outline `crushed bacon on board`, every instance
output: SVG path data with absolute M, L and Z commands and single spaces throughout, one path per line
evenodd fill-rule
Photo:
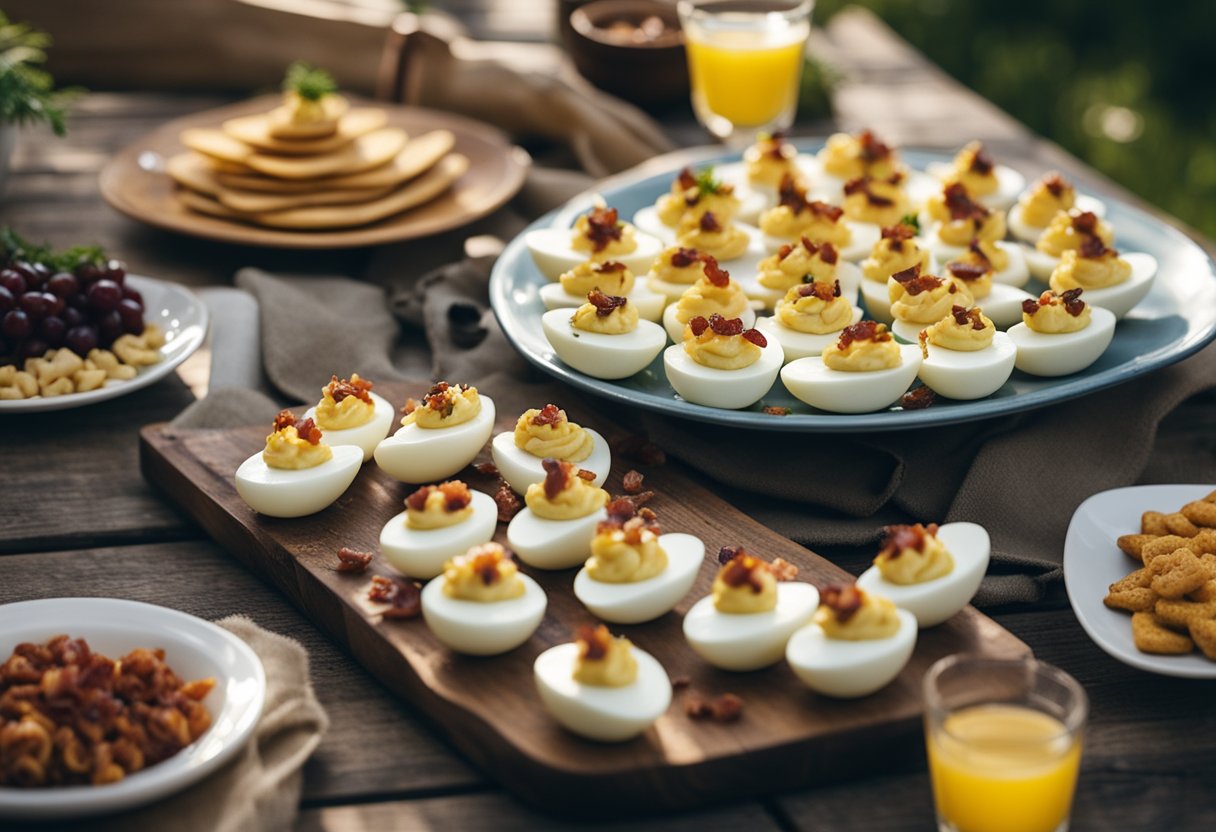
M 335 375 L 331 375 L 331 379 L 325 390 L 336 403 L 352 396 L 368 404 L 373 404 L 370 393 L 374 385 L 370 380 L 353 376 L 352 380 L 340 379 Z
M 341 547 L 337 553 L 338 561 L 336 571 L 344 573 L 361 574 L 365 572 L 373 558 L 373 554 L 359 551 L 346 547 Z
M 773 574 L 775 579 L 780 582 L 794 581 L 800 571 L 798 566 L 789 562 L 782 558 L 778 557 L 769 565 L 770 570 Z
M 615 241 L 619 241 L 622 236 L 622 228 L 618 221 L 619 217 L 617 209 L 604 207 L 605 208 L 596 208 L 587 214 L 588 227 L 586 233 L 586 238 L 590 241 L 595 252 L 602 251 Z
M 743 710 L 743 700 L 738 696 L 732 693 L 725 693 L 711 700 L 697 692 L 690 690 L 684 695 L 684 708 L 686 716 L 693 720 L 710 719 L 720 723 L 728 723 L 736 721 L 741 718 Z
M 922 386 L 905 393 L 900 400 L 901 407 L 905 410 L 915 410 L 928 408 L 936 401 L 936 394 L 933 390 L 926 386 Z
M 553 426 L 561 423 L 564 417 L 561 410 L 555 405 L 550 403 L 545 405 L 531 420 L 532 424 L 540 426 Z
M 519 498 L 505 481 L 500 484 L 493 497 L 497 508 L 497 520 L 502 523 L 509 523 L 519 512 L 522 508 L 522 504 Z
M 685 714 L 691 719 L 697 720 L 707 718 L 711 716 L 713 712 L 710 702 L 700 694 L 689 690 L 684 697 L 684 706 Z
M 622 483 L 622 489 L 628 494 L 635 494 L 641 491 L 644 483 L 644 475 L 636 470 L 631 469 L 623 476 Z
M 853 584 L 832 584 L 823 588 L 820 592 L 821 603 L 828 607 L 833 613 L 839 622 L 845 623 L 859 610 L 863 602 L 862 592 Z
M 690 266 L 701 258 L 700 252 L 693 248 L 679 247 L 671 256 L 670 260 L 673 267 L 680 268 L 684 268 Z
M 393 583 L 396 589 L 390 601 L 390 607 L 381 614 L 383 618 L 397 620 L 415 618 L 421 614 L 421 590 L 419 585 L 413 581 L 398 579 L 394 579 Z
M 273 425 L 274 433 L 289 427 L 295 427 L 298 437 L 313 445 L 318 445 L 323 437 L 322 433 L 312 418 L 297 420 L 291 410 L 283 409 L 275 418 Z
M 793 411 L 788 407 L 771 405 L 762 408 L 762 412 L 767 415 L 780 416 L 789 416 Z
M 878 555 L 891 559 L 897 558 L 906 550 L 923 552 L 927 542 L 927 538 L 936 535 L 939 528 L 937 524 L 932 523 L 927 526 L 920 523 L 909 525 L 889 525 L 884 528 Z
M 757 557 L 749 553 L 742 547 L 735 547 L 735 555 L 725 562 L 723 568 L 721 576 L 724 583 L 728 586 L 735 588 L 747 586 L 755 593 L 761 592 L 765 588 L 758 574 L 763 570 L 768 569 L 769 565 Z M 719 561 L 728 547 L 723 547 L 719 554 Z
M 495 463 L 487 461 L 474 463 L 473 468 L 480 474 L 488 476 L 495 476 L 499 474 L 499 469 Z
M 400 410 L 403 415 L 408 415 L 418 408 L 420 405 L 420 401 L 411 397 L 406 399 L 406 401 Z
M 587 301 L 595 307 L 597 317 L 608 317 L 616 310 L 625 307 L 628 301 L 625 297 L 608 295 L 602 292 L 598 289 L 593 289 L 587 296 Z
M 844 328 L 838 340 L 838 348 L 843 350 L 856 341 L 871 340 L 877 342 L 890 341 L 892 337 L 885 325 L 871 320 L 864 320 Z
M 371 584 L 368 591 L 368 600 L 374 603 L 389 603 L 392 599 L 396 591 L 395 585 L 392 579 L 384 576 L 373 576 Z

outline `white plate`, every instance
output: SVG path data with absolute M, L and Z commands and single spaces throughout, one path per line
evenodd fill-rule
M 62 820 L 117 811 L 148 803 L 196 782 L 226 762 L 244 746 L 261 716 L 267 686 L 261 661 L 244 641 L 220 627 L 185 613 L 145 603 L 105 598 L 57 598 L 0 605 L 0 659 L 7 659 L 17 644 L 24 642 L 42 643 L 59 634 L 84 638 L 93 650 L 116 660 L 137 647 L 164 648 L 167 663 L 185 682 L 214 676 L 217 684 L 204 701 L 212 717 L 211 727 L 195 742 L 170 758 L 110 785 L 32 789 L 0 788 L 0 819 Z
M 185 287 L 173 283 L 135 275 L 128 275 L 125 282 L 141 293 L 144 301 L 146 322 L 158 324 L 164 332 L 166 341 L 160 352 L 162 357 L 160 362 L 139 369 L 135 377 L 129 380 L 109 380 L 103 387 L 90 391 L 46 398 L 40 396 L 28 399 L 0 401 L 0 414 L 70 409 L 96 403 L 130 393 L 154 383 L 168 375 L 204 342 L 208 326 L 208 311 L 202 301 Z
M 1193 678 L 1216 678 L 1216 664 L 1197 652 L 1181 656 L 1154 655 L 1141 652 L 1134 646 L 1129 613 L 1109 609 L 1102 603 L 1109 586 L 1134 570 L 1135 562 L 1117 548 L 1116 539 L 1121 535 L 1138 533 L 1141 514 L 1149 510 L 1173 512 L 1186 503 L 1204 497 L 1215 487 L 1210 485 L 1158 485 L 1136 486 L 1105 491 L 1090 497 L 1077 508 L 1070 523 L 1064 546 L 1064 577 L 1069 598 L 1077 618 L 1091 639 L 1108 654 L 1131 666 L 1164 675 Z

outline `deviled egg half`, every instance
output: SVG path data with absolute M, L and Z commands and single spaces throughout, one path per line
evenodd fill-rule
M 634 226 L 619 219 L 617 210 L 600 204 L 577 218 L 573 229 L 551 228 L 536 229 L 526 235 L 525 242 L 536 265 L 543 275 L 552 281 L 588 260 L 602 262 L 611 260 L 623 263 L 635 274 L 646 270 L 663 248 L 659 238 L 638 231 Z
M 998 210 L 1008 209 L 1013 204 L 1025 187 L 1025 179 L 1022 174 L 1005 165 L 997 164 L 991 157 L 980 141 L 973 141 L 960 150 L 951 163 L 932 162 L 927 165 L 928 172 L 948 184 L 956 182 L 960 183 L 976 198 L 988 207 Z
M 683 168 L 673 181 L 670 191 L 659 197 L 655 204 L 639 210 L 634 217 L 634 223 L 639 229 L 659 238 L 666 243 L 673 243 L 683 229 L 698 222 L 703 213 L 712 213 L 721 223 L 728 223 L 737 218 L 754 220 L 765 206 L 763 196 L 749 190 L 741 193 L 734 185 L 716 177 L 712 165 L 695 172 L 689 167 Z
M 704 276 L 705 255 L 695 249 L 677 245 L 666 248 L 653 263 L 646 277 L 646 285 L 651 291 L 664 295 L 668 304 L 679 300 L 686 290 Z
M 783 245 L 778 251 L 761 261 L 755 276 L 742 278 L 738 281 L 748 297 L 762 302 L 770 310 L 795 286 L 816 281 L 830 285 L 839 280 L 844 297 L 848 302 L 855 303 L 862 278 L 861 270 L 857 265 L 841 260 L 835 247 L 830 243 L 818 244 L 804 237 L 794 242 Z
M 421 594 L 421 606 L 423 617 L 436 639 L 454 651 L 471 655 L 496 655 L 512 650 L 528 640 L 540 624 L 547 606 L 547 598 L 542 588 L 528 576 L 520 573 L 506 550 L 498 543 L 486 543 L 472 548 L 465 554 L 454 558 L 445 565 L 441 576 L 427 583 Z
M 775 340 L 782 348 L 785 363 L 805 357 L 821 355 L 824 349 L 839 337 L 839 333 L 847 326 L 857 323 L 862 318 L 862 310 L 850 303 L 843 294 L 839 280 L 828 282 L 815 281 L 792 286 L 776 306 L 773 316 L 761 318 L 757 321 L 757 327 L 767 338 Z
M 1066 212 L 1061 211 L 1054 216 L 1032 247 L 1024 247 L 1025 258 L 1031 274 L 1035 277 L 1046 282 L 1060 264 L 1063 254 L 1069 250 L 1080 250 L 1084 246 L 1095 252 L 1111 248 L 1114 240 L 1114 231 L 1111 225 L 1094 213 L 1074 208 Z
M 322 432 L 311 418 L 298 420 L 290 410 L 283 410 L 276 417 L 264 449 L 245 460 L 235 472 L 236 489 L 244 501 L 255 511 L 270 517 L 291 518 L 313 514 L 329 506 L 343 494 L 355 479 L 363 462 L 363 450 L 355 445 L 329 446 L 322 441 Z
M 497 506 L 491 496 L 471 489 L 461 480 L 452 480 L 433 485 L 422 486 L 404 499 L 405 510 L 391 518 L 382 529 L 379 539 L 380 551 L 391 565 L 406 576 L 428 581 L 442 572 L 447 561 L 475 546 L 492 541 L 497 525 Z
M 954 305 L 971 306 L 972 298 L 963 281 L 948 275 L 942 277 L 921 273 L 918 265 L 894 275 L 888 281 L 888 296 L 891 302 L 891 313 L 894 319 L 891 331 L 906 342 L 914 343 L 921 329 L 946 317 Z
M 637 282 L 633 273 L 625 264 L 618 261 L 596 261 L 588 260 L 561 275 L 558 282 L 544 285 L 538 290 L 543 303 L 548 310 L 578 307 L 585 303 L 588 294 L 595 290 L 607 295 L 626 297 L 631 301 L 640 318 L 647 321 L 659 321 L 667 301 L 665 295 Z
M 865 591 L 888 599 L 901 609 L 912 612 L 921 628 L 934 626 L 951 618 L 968 604 L 978 589 L 988 566 L 990 553 L 989 536 L 983 527 L 973 523 L 960 522 L 942 525 L 932 524 L 898 525 L 886 527 L 874 564 L 858 578 L 857 585 Z
M 1019 197 L 1018 202 L 1009 209 L 1007 220 L 1009 230 L 1016 239 L 1033 245 L 1038 239 L 1057 213 L 1070 211 L 1075 207 L 1101 217 L 1105 215 L 1105 205 L 1094 197 L 1078 194 L 1074 186 L 1058 172 L 1049 172 Z
M 623 742 L 642 733 L 667 711 L 672 699 L 671 683 L 661 664 L 649 654 L 634 647 L 627 638 L 612 636 L 604 625 L 580 627 L 574 642 L 557 645 L 540 654 L 534 662 L 534 681 L 542 702 L 554 718 L 568 730 L 586 738 L 603 742 Z
M 1017 350 L 1009 334 L 997 331 L 993 321 L 987 318 L 980 307 L 966 308 L 955 305 L 946 317 L 921 331 L 917 338 L 922 350 L 922 360 L 918 375 L 924 384 L 940 395 L 959 400 L 971 400 L 983 398 L 995 392 L 1010 378 L 1015 365 Z
M 927 274 L 932 271 L 933 260 L 928 250 L 922 246 L 916 236 L 918 229 L 914 224 L 901 222 L 881 228 L 879 240 L 875 242 L 868 257 L 860 263 L 863 279 L 860 285 L 860 291 L 869 317 L 887 324 L 892 322 L 888 284 L 888 280 L 892 275 L 916 268 Z
M 708 319 L 698 316 L 689 321 L 682 341 L 664 350 L 664 365 L 667 378 L 673 389 L 685 400 L 710 407 L 735 409 L 749 406 L 762 398 L 771 388 L 783 363 L 783 352 L 779 343 L 770 341 L 757 329 L 745 329 L 743 321 L 738 318 L 727 319 L 715 313 Z
M 927 201 L 921 216 L 921 228 L 927 246 L 936 259 L 941 262 L 962 256 L 968 251 L 972 241 L 977 239 L 994 244 L 1002 241 L 1006 233 L 1005 215 L 1003 211 L 991 209 L 974 199 L 963 184 L 954 182 L 947 185 Z
M 896 149 L 880 140 L 871 130 L 866 129 L 856 134 L 839 133 L 831 135 L 816 156 L 813 165 L 809 166 L 813 185 L 819 193 L 830 194 L 834 198 L 841 194 L 846 183 L 852 180 L 868 178 L 882 179 L 901 172 L 906 172 Z
M 332 376 L 330 382 L 323 388 L 321 401 L 305 413 L 304 418 L 311 418 L 321 430 L 323 440 L 330 445 L 356 445 L 362 449 L 364 462 L 371 459 L 378 443 L 387 436 L 395 415 L 395 409 L 387 400 L 372 392 L 373 383 L 354 372 L 349 380 Z
M 683 632 L 692 649 L 708 663 L 724 670 L 739 671 L 757 670 L 775 663 L 784 655 L 786 643 L 794 632 L 811 620 L 819 599 L 817 589 L 808 583 L 778 580 L 771 565 L 740 547 L 724 547 L 718 555 L 722 565 L 714 581 L 711 595 L 697 601 L 684 617 Z
M 634 624 L 652 620 L 673 609 L 692 587 L 704 558 L 704 545 L 697 537 L 680 533 L 662 533 L 653 512 L 647 511 L 640 517 L 631 499 L 622 498 L 607 505 L 607 519 L 598 523 L 591 544 L 591 555 L 575 577 L 573 593 L 594 616 L 613 623 Z
M 973 299 L 984 307 L 986 313 L 1000 329 L 1005 329 L 1020 321 L 1022 303 L 1033 296 L 1019 288 L 1027 282 L 1029 276 L 1020 248 L 1001 242 L 996 244 L 975 240 L 965 254 L 947 261 L 942 272 L 962 284 Z
M 572 312 L 568 309 L 558 309 L 547 312 L 542 316 L 542 329 L 558 357 L 571 367 L 593 377 L 604 379 L 619 379 L 634 375 L 650 364 L 668 342 L 664 328 L 648 320 L 641 320 L 636 306 L 626 297 L 608 295 L 593 289 L 587 296 L 587 302 Z
M 781 371 L 781 380 L 791 394 L 807 404 L 825 411 L 841 413 L 866 413 L 884 408 L 899 399 L 915 379 L 922 360 L 920 349 L 914 344 L 898 345 L 883 324 L 864 320 L 843 329 L 837 340 L 824 349 L 822 355 L 802 358 L 787 364 Z
M 496 415 L 494 403 L 488 396 L 480 396 L 475 387 L 441 381 L 431 387 L 421 401 L 407 403 L 407 411 L 398 430 L 377 445 L 374 454 L 377 465 L 396 480 L 409 483 L 422 483 L 440 481 L 460 471 L 475 459 L 492 434 Z
M 787 645 L 786 658 L 794 673 L 813 691 L 836 698 L 857 698 L 876 692 L 891 682 L 905 667 L 915 647 L 918 628 L 916 617 L 909 611 L 897 608 L 890 600 L 851 584 L 826 586 L 820 594 L 820 605 L 811 624 L 794 633 Z
M 1052 291 L 1061 292 L 1076 288 L 1084 290 L 1086 300 L 1094 306 L 1109 309 L 1118 320 L 1127 315 L 1149 292 L 1157 273 L 1157 260 L 1147 253 L 1134 252 L 1121 255 L 1114 249 L 1106 247 L 1095 235 L 1083 240 L 1081 247 L 1064 251 L 1048 282 Z
M 567 569 L 582 563 L 588 556 L 598 525 L 608 517 L 605 509 L 609 496 L 605 490 L 590 483 L 580 475 L 577 464 L 549 458 L 541 461 L 546 475 L 543 482 L 529 485 L 525 494 L 526 507 L 513 517 L 507 529 L 507 541 L 522 561 L 535 568 L 551 570 Z
M 607 442 L 598 432 L 569 421 L 565 411 L 552 404 L 546 404 L 542 409 L 528 409 L 518 419 L 514 430 L 496 434 L 491 444 L 492 459 L 500 474 L 517 493 L 525 494 L 531 484 L 544 482 L 547 474 L 542 461 L 549 458 L 574 463 L 582 470 L 589 471 L 593 478 L 590 483 L 599 487 L 607 477 L 611 466 L 611 452 Z
M 778 204 L 761 215 L 759 228 L 764 235 L 764 246 L 770 252 L 777 252 L 784 245 L 805 237 L 816 243 L 830 242 L 845 260 L 859 260 L 866 256 L 880 235 L 879 226 L 845 219 L 843 208 L 807 198 L 806 189 L 789 176 L 781 182 Z
M 740 318 L 747 328 L 755 322 L 755 314 L 741 285 L 732 279 L 729 272 L 721 268 L 714 257 L 702 254 L 701 259 L 701 276 L 683 292 L 678 300 L 667 307 L 663 315 L 663 325 L 670 339 L 677 344 L 684 340 L 687 324 L 696 316 L 707 318 L 716 313 L 724 318 Z
M 1082 289 L 1076 288 L 1058 294 L 1051 291 L 1044 292 L 1039 298 L 1025 301 L 1022 322 L 1007 330 L 1017 349 L 1015 367 L 1031 375 L 1055 377 L 1078 372 L 1096 362 L 1112 341 L 1116 322 L 1114 314 L 1106 309 L 1091 306 L 1081 299 Z
M 787 175 L 799 180 L 805 179 L 805 173 L 799 165 L 799 155 L 797 149 L 786 141 L 783 132 L 777 131 L 767 134 L 759 134 L 753 144 L 743 151 L 743 173 L 748 189 L 762 196 L 761 209 L 776 205 L 779 186 Z M 741 212 L 741 218 L 748 220 L 746 212 Z M 761 211 L 757 211 L 750 221 L 754 221 Z
M 846 218 L 851 221 L 883 227 L 897 223 L 911 211 L 911 203 L 905 191 L 907 175 L 898 171 L 883 178 L 861 177 L 846 182 L 843 188 L 843 207 Z

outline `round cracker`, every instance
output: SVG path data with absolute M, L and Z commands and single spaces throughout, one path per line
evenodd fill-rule
M 259 214 L 276 212 L 321 205 L 340 205 L 364 203 L 378 199 L 392 192 L 393 188 L 333 190 L 319 190 L 304 194 L 267 194 L 252 192 L 230 190 L 222 187 L 215 195 L 222 204 L 241 213 Z
M 406 132 L 397 128 L 383 128 L 358 138 L 341 149 L 328 154 L 302 157 L 288 157 L 252 152 L 244 161 L 249 167 L 258 172 L 276 178 L 294 180 L 316 179 L 324 177 L 359 173 L 385 164 L 398 155 L 406 143 Z
M 180 201 L 188 208 L 197 212 L 226 219 L 244 220 L 249 218 L 226 207 L 213 198 L 186 188 L 179 188 L 177 196 Z
M 165 161 L 165 171 L 174 181 L 188 189 L 211 196 L 216 196 L 223 187 L 216 178 L 216 172 L 206 158 L 193 152 L 174 155 Z
M 299 123 L 294 120 L 294 107 L 285 104 L 277 107 L 269 113 L 271 134 L 274 138 L 289 140 L 299 140 L 323 138 L 334 134 L 338 128 L 339 121 L 349 108 L 349 101 L 338 94 L 329 94 L 320 100 L 323 116 L 319 121 Z
M 284 155 L 313 155 L 329 153 L 340 149 L 354 140 L 384 126 L 388 120 L 384 110 L 373 108 L 357 108 L 349 111 L 340 121 L 336 133 L 328 137 L 317 139 L 297 139 L 291 140 L 276 138 L 272 135 L 269 114 L 256 114 L 234 118 L 224 122 L 222 128 L 226 134 L 261 151 Z
M 236 139 L 219 129 L 207 128 L 191 128 L 181 131 L 180 141 L 188 148 L 220 162 L 241 165 L 245 165 L 253 152 L 249 145 Z

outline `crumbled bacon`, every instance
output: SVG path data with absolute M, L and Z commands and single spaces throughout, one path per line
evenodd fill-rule
M 806 207 L 817 216 L 823 217 L 834 223 L 838 221 L 843 215 L 843 209 L 837 206 L 817 200 L 807 203 Z
M 629 494 L 635 494 L 641 491 L 644 483 L 644 475 L 637 471 L 631 469 L 623 476 L 622 483 L 622 489 Z
M 624 308 L 628 302 L 626 298 L 622 296 L 614 296 L 605 294 L 598 289 L 593 289 L 587 296 L 587 300 L 596 308 L 596 317 L 609 317 L 615 310 Z
M 1083 290 L 1080 288 L 1074 288 L 1066 291 L 1060 296 L 1066 311 L 1074 317 L 1079 316 L 1085 307 L 1085 303 L 1079 299 Z
M 927 526 L 920 523 L 912 525 L 890 525 L 885 527 L 880 544 L 879 556 L 889 559 L 898 558 L 905 549 L 924 553 L 928 537 L 936 536 L 938 529 L 938 525 L 932 523 Z
M 822 261 L 830 265 L 838 263 L 839 253 L 831 242 L 825 242 L 819 248 L 819 256 Z M 803 237 L 803 244 L 806 245 L 807 240 Z
M 684 247 L 679 247 L 671 256 L 670 260 L 673 267 L 680 268 L 688 267 L 700 259 L 700 254 L 696 249 Z
M 709 211 L 705 211 L 701 216 L 699 220 L 699 226 L 701 231 L 708 233 L 716 233 L 722 231 L 722 227 L 713 213 Z
M 454 396 L 470 389 L 467 384 L 452 385 L 445 381 L 439 381 L 429 389 L 423 398 L 423 402 L 429 409 L 441 413 L 444 418 L 450 416 L 454 408 Z
M 396 587 L 392 579 L 384 576 L 373 576 L 371 584 L 368 593 L 368 601 L 375 603 L 389 603 L 392 599 L 396 592 Z
M 766 338 L 758 329 L 752 328 L 742 332 L 741 337 L 758 347 L 765 348 L 769 345 Z
M 583 625 L 578 628 L 575 639 L 578 646 L 579 659 L 595 661 L 604 659 L 611 644 L 612 636 L 605 625 L 601 624 L 597 626 Z
M 471 559 L 470 566 L 471 570 L 481 581 L 484 586 L 491 586 L 500 579 L 499 563 L 510 559 L 510 554 L 499 544 L 491 542 L 470 549 L 468 555 Z
M 532 424 L 540 426 L 554 426 L 560 424 L 565 418 L 561 410 L 555 405 L 550 403 L 545 405 L 531 420 Z
M 909 268 L 895 273 L 890 276 L 898 282 L 908 293 L 914 296 L 926 291 L 930 291 L 941 286 L 944 281 L 932 275 L 921 275 L 920 265 L 917 264 Z
M 792 413 L 792 409 L 782 406 L 770 405 L 762 408 L 762 412 L 767 415 L 780 416 L 787 416 Z
M 973 220 L 981 223 L 990 213 L 988 209 L 981 204 L 972 200 L 965 187 L 961 183 L 955 182 L 946 187 L 944 191 L 944 200 L 952 220 Z
M 360 574 L 366 571 L 373 558 L 373 554 L 354 550 L 347 547 L 341 547 L 337 553 L 338 561 L 337 572 Z
M 495 476 L 499 474 L 499 469 L 494 462 L 484 461 L 473 464 L 473 468 L 480 474 L 488 476 Z
M 611 501 L 605 506 L 605 510 L 608 516 L 610 522 L 615 522 L 622 524 L 629 519 L 637 515 L 637 507 L 633 500 L 628 497 L 620 497 Z
M 641 508 L 643 506 L 655 497 L 656 493 L 652 490 L 646 490 L 638 493 L 634 495 L 630 495 L 635 505 L 639 506 L 639 512 L 646 510 Z
M 764 584 L 760 576 L 762 572 L 768 568 L 768 564 L 747 552 L 743 547 L 735 547 L 733 557 L 726 561 L 721 572 L 721 578 L 726 585 L 735 588 L 749 586 L 754 593 L 760 593 L 764 588 Z M 726 551 L 729 547 L 724 547 L 719 553 L 720 562 Z
M 618 261 L 606 261 L 604 262 L 592 265 L 591 270 L 597 274 L 609 274 L 626 270 L 627 267 L 625 263 Z
M 712 715 L 715 721 L 722 723 L 730 723 L 740 719 L 743 711 L 743 700 L 735 694 L 725 693 L 715 699 L 711 707 Z
M 568 462 L 551 458 L 544 458 L 541 463 L 546 475 L 543 485 L 546 498 L 550 500 L 554 499 L 564 490 L 569 487 L 572 477 L 575 473 L 575 466 Z
M 1078 252 L 1080 257 L 1088 259 L 1096 259 L 1104 257 L 1114 257 L 1119 253 L 1115 250 L 1107 247 L 1100 237 L 1096 235 L 1085 235 L 1082 240 Z
M 797 576 L 800 570 L 798 566 L 782 558 L 778 557 L 771 563 L 769 567 L 775 579 L 780 582 L 786 582 L 793 581 Z
M 844 328 L 838 340 L 838 349 L 846 349 L 852 342 L 868 340 L 879 342 L 891 341 L 891 336 L 884 325 L 871 320 L 864 320 Z
M 319 444 L 323 437 L 322 432 L 311 417 L 298 421 L 295 425 L 298 436 L 306 441 L 310 444 L 315 446 Z
M 727 319 L 717 313 L 712 313 L 708 321 L 709 327 L 716 335 L 727 337 L 738 335 L 742 333 L 744 329 L 741 318 L 733 318 Z
M 869 204 L 881 207 L 887 207 L 895 204 L 893 199 L 877 194 L 873 193 L 868 179 L 864 178 L 857 178 L 847 182 L 844 187 L 844 192 L 846 196 L 858 194 L 863 194 Z
M 1058 198 L 1072 186 L 1063 177 L 1059 172 L 1051 172 L 1044 176 L 1042 183 L 1047 190 L 1055 197 Z
M 798 182 L 789 172 L 783 175 L 778 188 L 778 205 L 788 207 L 796 215 L 806 208 L 807 201 L 805 189 L 799 186 Z
M 681 190 L 685 191 L 697 187 L 696 177 L 690 167 L 685 167 L 678 173 L 677 181 Z
M 878 139 L 871 130 L 865 129 L 857 136 L 860 149 L 859 156 L 865 163 L 871 163 L 888 158 L 891 154 L 890 147 Z
M 820 591 L 820 597 L 821 603 L 829 608 L 839 622 L 845 623 L 861 608 L 864 599 L 861 590 L 853 584 L 833 584 L 825 587 Z
M 839 280 L 835 280 L 832 285 L 826 283 L 815 281 L 803 284 L 798 287 L 798 295 L 801 297 L 809 297 L 813 296 L 826 303 L 832 301 L 833 299 L 841 296 L 841 290 Z
M 671 685 L 674 690 L 681 690 L 690 686 L 691 684 L 691 678 L 686 675 L 680 675 L 671 679 Z
M 975 150 L 970 161 L 970 170 L 981 175 L 986 175 L 991 172 L 995 165 L 993 160 L 981 143 Z
M 1097 232 L 1099 220 L 1095 213 L 1087 211 L 1077 213 L 1072 218 L 1072 226 L 1077 232 L 1087 235 L 1095 235 Z
M 420 406 L 420 402 L 412 397 L 406 400 L 400 411 L 404 415 L 409 415 Z
M 881 227 L 881 238 L 891 240 L 905 240 L 912 239 L 916 233 L 916 229 L 912 226 L 902 222 L 894 225 Z
M 499 522 L 508 523 L 515 517 L 522 508 L 522 503 L 508 483 L 502 482 L 493 496 L 497 509 L 497 518 Z
M 292 411 L 285 409 L 279 412 L 276 416 L 273 423 L 273 431 L 278 432 L 290 426 L 294 426 L 297 420 Z
M 373 404 L 370 393 L 374 385 L 371 381 L 359 377 L 355 374 L 351 380 L 340 379 L 335 375 L 331 375 L 331 379 L 325 390 L 336 403 L 340 402 L 347 398 L 352 396 L 368 404 Z
M 695 316 L 688 321 L 688 325 L 694 337 L 700 337 L 709 327 L 709 322 L 704 316 Z
M 1041 304 L 1037 301 L 1033 299 L 1027 299 L 1022 302 L 1022 309 L 1025 314 L 1033 316 L 1040 307 Z
M 700 256 L 704 264 L 703 272 L 705 276 L 711 284 L 720 288 L 726 287 L 730 282 L 730 276 L 729 272 L 721 268 L 717 260 L 712 255 L 702 254 Z
M 590 241 L 595 252 L 601 252 L 612 243 L 621 239 L 622 235 L 622 227 L 618 221 L 619 217 L 617 209 L 604 207 L 594 209 L 587 214 L 587 226 L 586 237 Z
M 978 280 L 991 271 L 991 267 L 968 261 L 957 260 L 946 263 L 947 270 L 956 278 L 966 281 Z
M 421 614 L 421 588 L 415 581 L 395 579 L 394 584 L 395 590 L 390 601 L 390 607 L 382 613 L 382 618 L 398 620 L 415 618 Z

